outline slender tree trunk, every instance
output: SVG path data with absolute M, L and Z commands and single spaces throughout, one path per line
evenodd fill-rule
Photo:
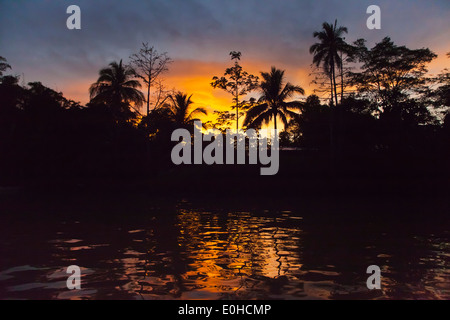
M 236 102 L 236 129 L 238 132 L 239 128 L 239 109 L 238 102 Z
M 341 112 L 337 109 L 338 103 L 337 86 L 336 81 L 336 74 L 335 65 L 333 62 L 333 71 L 334 89 L 336 105 L 336 109 L 332 110 L 333 126 L 334 141 L 333 144 L 333 158 L 338 158 L 336 157 L 338 150 L 339 152 L 339 142 L 340 138 L 339 121 L 338 122 L 339 114 L 337 114 L 337 112 Z M 333 170 L 334 168 L 334 163 L 333 165 Z
M 331 108 L 334 104 L 334 100 L 333 87 L 333 83 L 332 76 L 331 67 L 330 69 L 330 83 L 331 99 Z
M 235 96 L 236 102 L 236 129 L 237 131 L 235 132 L 238 132 L 239 128 L 239 106 L 238 93 L 238 89 L 236 85 L 236 92 Z
M 344 78 L 343 67 L 342 52 L 341 53 L 341 69 L 340 67 L 341 71 L 341 103 L 342 103 L 344 95 Z
M 334 91 L 336 106 L 338 105 L 337 91 L 336 78 L 335 65 L 333 62 L 332 66 L 332 70 L 334 86 Z
M 332 71 L 330 67 L 330 85 L 331 95 L 330 116 L 330 169 L 332 173 L 334 170 L 334 105 L 334 101 L 333 86 Z
M 150 85 L 148 85 L 147 98 L 147 117 L 149 114 L 149 106 L 150 90 Z
M 277 130 L 277 113 L 275 110 L 274 117 L 274 127 L 276 133 Z
M 337 141 L 338 157 L 341 158 L 342 150 L 342 146 L 344 137 L 342 133 L 343 123 L 343 111 L 342 106 L 338 112 L 338 132 L 339 132 Z M 340 69 L 341 73 L 341 107 L 344 97 L 344 77 L 343 70 L 342 51 L 341 54 L 341 65 Z
M 342 60 L 342 50 L 341 52 L 341 106 L 342 104 L 343 99 L 344 101 L 344 60 Z M 343 112 L 342 107 L 340 111 L 339 109 L 339 132 L 341 132 L 342 132 L 343 124 L 344 123 L 343 118 Z M 338 147 L 340 155 L 342 151 L 342 146 L 344 137 L 341 133 L 339 136 L 338 143 Z
M 151 82 L 151 74 L 150 72 L 148 80 L 147 97 L 147 116 L 149 115 L 150 109 L 149 105 L 150 99 Z

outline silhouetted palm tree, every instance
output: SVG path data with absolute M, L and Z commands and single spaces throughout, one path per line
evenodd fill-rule
M 196 117 L 202 114 L 207 116 L 207 111 L 203 108 L 199 107 L 191 110 L 191 105 L 194 103 L 191 99 L 192 95 L 188 95 L 182 92 L 178 92 L 174 95 L 170 95 L 171 104 L 165 106 L 168 110 L 169 117 L 175 124 L 181 127 L 192 125 L 195 120 L 200 120 Z
M 316 66 L 322 65 L 325 72 L 330 78 L 331 90 L 331 100 L 333 103 L 333 96 L 334 96 L 336 106 L 338 103 L 337 99 L 336 78 L 336 68 L 340 68 L 342 64 L 342 60 L 339 54 L 341 52 L 345 52 L 347 46 L 342 35 L 348 32 L 347 27 L 337 27 L 337 21 L 336 19 L 334 25 L 326 22 L 322 23 L 322 31 L 313 33 L 314 38 L 319 38 L 320 42 L 313 44 L 310 48 L 310 53 L 314 55 L 313 62 Z
M 290 109 L 299 110 L 301 106 L 301 103 L 297 101 L 286 102 L 286 100 L 293 97 L 295 93 L 304 94 L 303 88 L 288 83 L 284 84 L 284 70 L 279 70 L 272 66 L 271 73 L 261 72 L 261 75 L 263 79 L 259 86 L 262 95 L 259 99 L 257 104 L 249 109 L 244 122 L 244 126 L 256 128 L 260 127 L 263 123 L 268 124 L 272 119 L 274 122 L 274 129 L 277 130 L 277 116 L 279 116 L 286 127 L 289 118 L 298 114 L 294 112 Z
M 137 107 L 141 106 L 146 97 L 137 89 L 141 87 L 141 85 L 137 80 L 133 79 L 135 74 L 134 70 L 130 67 L 122 64 L 122 59 L 119 63 L 115 62 L 110 63 L 108 67 L 100 70 L 98 80 L 89 88 L 91 100 L 94 102 L 103 102 L 110 106 L 114 112 L 125 113 L 130 111 L 130 103 L 134 103 Z

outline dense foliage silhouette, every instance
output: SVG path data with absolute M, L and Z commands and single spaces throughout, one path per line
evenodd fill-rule
M 146 100 L 140 90 L 141 84 L 135 70 L 121 61 L 112 63 L 99 71 L 99 77 L 90 88 L 91 100 L 85 107 L 36 81 L 20 86 L 20 77 L 6 73 L 15 70 L 0 56 L 0 179 L 1 185 L 22 186 L 73 186 L 94 188 L 130 185 L 163 193 L 235 193 L 260 196 L 266 192 L 260 188 L 262 183 L 275 183 L 283 187 L 270 190 L 271 195 L 281 194 L 357 192 L 361 193 L 410 191 L 432 194 L 448 191 L 450 150 L 450 77 L 447 69 L 437 76 L 428 75 L 426 66 L 437 56 L 427 48 L 416 50 L 397 45 L 387 37 L 370 49 L 362 38 L 348 45 L 342 36 L 348 29 L 323 23 L 323 31 L 313 33 L 320 41 L 310 48 L 314 64 L 322 66 L 329 80 L 328 96 L 322 97 L 313 94 L 305 98 L 303 88 L 284 82 L 284 71 L 274 68 L 269 72 L 261 72 L 261 82 L 255 77 L 243 72 L 238 62 L 241 53 L 234 52 L 235 66 L 226 71 L 229 78 L 215 78 L 216 86 L 234 93 L 235 104 L 246 114 L 244 126 L 258 129 L 271 124 L 280 131 L 281 153 L 280 173 L 272 177 L 259 177 L 259 166 L 246 165 L 208 166 L 204 165 L 174 166 L 169 158 L 174 143 L 169 139 L 173 130 L 182 127 L 189 129 L 196 118 L 204 120 L 206 110 L 195 105 L 189 93 L 169 92 L 159 105 L 143 116 L 138 109 Z M 354 63 L 355 67 L 347 76 L 353 87 L 338 99 L 336 75 L 343 64 L 342 53 L 346 53 L 348 63 Z M 216 120 L 211 120 L 205 125 L 223 130 L 234 125 L 236 119 L 231 112 L 215 110 Z M 254 99 L 244 100 L 245 94 L 253 90 Z M 281 120 L 284 128 L 277 128 L 277 120 Z M 236 187 L 236 179 L 247 182 Z

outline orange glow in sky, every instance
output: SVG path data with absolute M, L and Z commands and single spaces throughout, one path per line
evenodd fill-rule
M 214 89 L 211 84 L 213 76 L 222 76 L 226 68 L 231 67 L 234 63 L 230 60 L 219 63 L 205 62 L 193 60 L 176 60 L 171 64 L 168 72 L 163 75 L 165 88 L 171 90 L 181 91 L 192 95 L 193 107 L 204 107 L 208 112 L 208 116 L 201 119 L 205 122 L 214 119 L 213 115 L 213 111 L 224 111 L 226 110 L 234 112 L 231 108 L 233 103 L 231 94 L 219 89 Z M 306 96 L 313 93 L 313 89 L 310 85 L 311 80 L 308 76 L 310 70 L 301 68 L 289 68 L 289 66 L 275 65 L 275 67 L 285 70 L 286 81 L 299 85 L 304 88 L 306 92 Z M 93 78 L 88 83 L 81 81 L 71 83 L 63 91 L 66 96 L 84 104 L 89 101 L 88 87 L 97 79 Z M 240 62 L 246 72 L 259 76 L 261 71 L 268 72 L 272 65 L 268 62 L 255 61 L 249 62 L 244 60 Z M 258 91 L 253 91 L 251 95 L 258 97 Z M 144 113 L 144 107 L 140 110 Z M 299 100 L 304 97 L 298 96 Z
M 208 112 L 209 116 L 201 118 L 204 121 L 213 120 L 213 110 L 222 111 L 228 110 L 232 112 L 232 96 L 228 93 L 220 89 L 214 89 L 210 84 L 214 75 L 222 76 L 226 68 L 232 66 L 233 62 L 230 60 L 226 60 L 222 63 L 197 61 L 198 60 L 175 60 L 170 66 L 169 71 L 163 75 L 165 88 L 172 90 L 181 91 L 192 95 L 193 107 L 204 107 Z M 314 86 L 311 82 L 313 78 L 310 74 L 311 70 L 310 66 L 295 66 L 283 65 L 282 63 L 272 64 L 267 61 L 247 61 L 244 56 L 240 63 L 246 71 L 255 75 L 260 76 L 261 71 L 269 71 L 272 65 L 285 71 L 286 80 L 305 89 L 305 96 L 297 96 L 298 99 L 303 99 L 307 96 L 314 93 Z M 79 101 L 84 104 L 89 101 L 88 87 L 97 79 L 92 79 L 84 79 L 69 83 L 58 88 L 67 97 Z M 440 72 L 445 68 L 450 68 L 450 59 L 446 57 L 445 52 L 447 51 L 438 53 L 438 57 L 428 65 L 429 74 L 436 74 Z M 259 95 L 256 90 L 252 95 L 256 97 Z

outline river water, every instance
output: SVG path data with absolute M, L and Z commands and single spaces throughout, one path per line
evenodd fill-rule
M 82 206 L 27 203 L 21 206 L 4 205 L 1 220 L 0 298 L 5 299 L 450 299 L 450 234 L 447 222 L 442 216 L 438 219 L 427 213 L 413 218 L 406 213 L 395 216 L 395 207 L 392 213 L 377 214 L 377 208 L 373 208 L 366 213 L 357 211 L 365 205 L 351 208 L 350 213 L 314 204 L 292 206 L 288 209 L 276 202 L 266 207 L 259 205 L 242 210 L 243 206 L 235 205 L 226 209 L 221 205 L 201 205 L 181 199 L 166 201 L 172 205 L 138 204 L 116 208 L 113 204 L 93 206 L 83 211 Z M 66 285 L 67 269 L 71 264 L 81 267 L 81 290 L 69 290 Z M 368 290 L 366 269 L 369 265 L 378 265 L 381 270 L 381 290 Z

